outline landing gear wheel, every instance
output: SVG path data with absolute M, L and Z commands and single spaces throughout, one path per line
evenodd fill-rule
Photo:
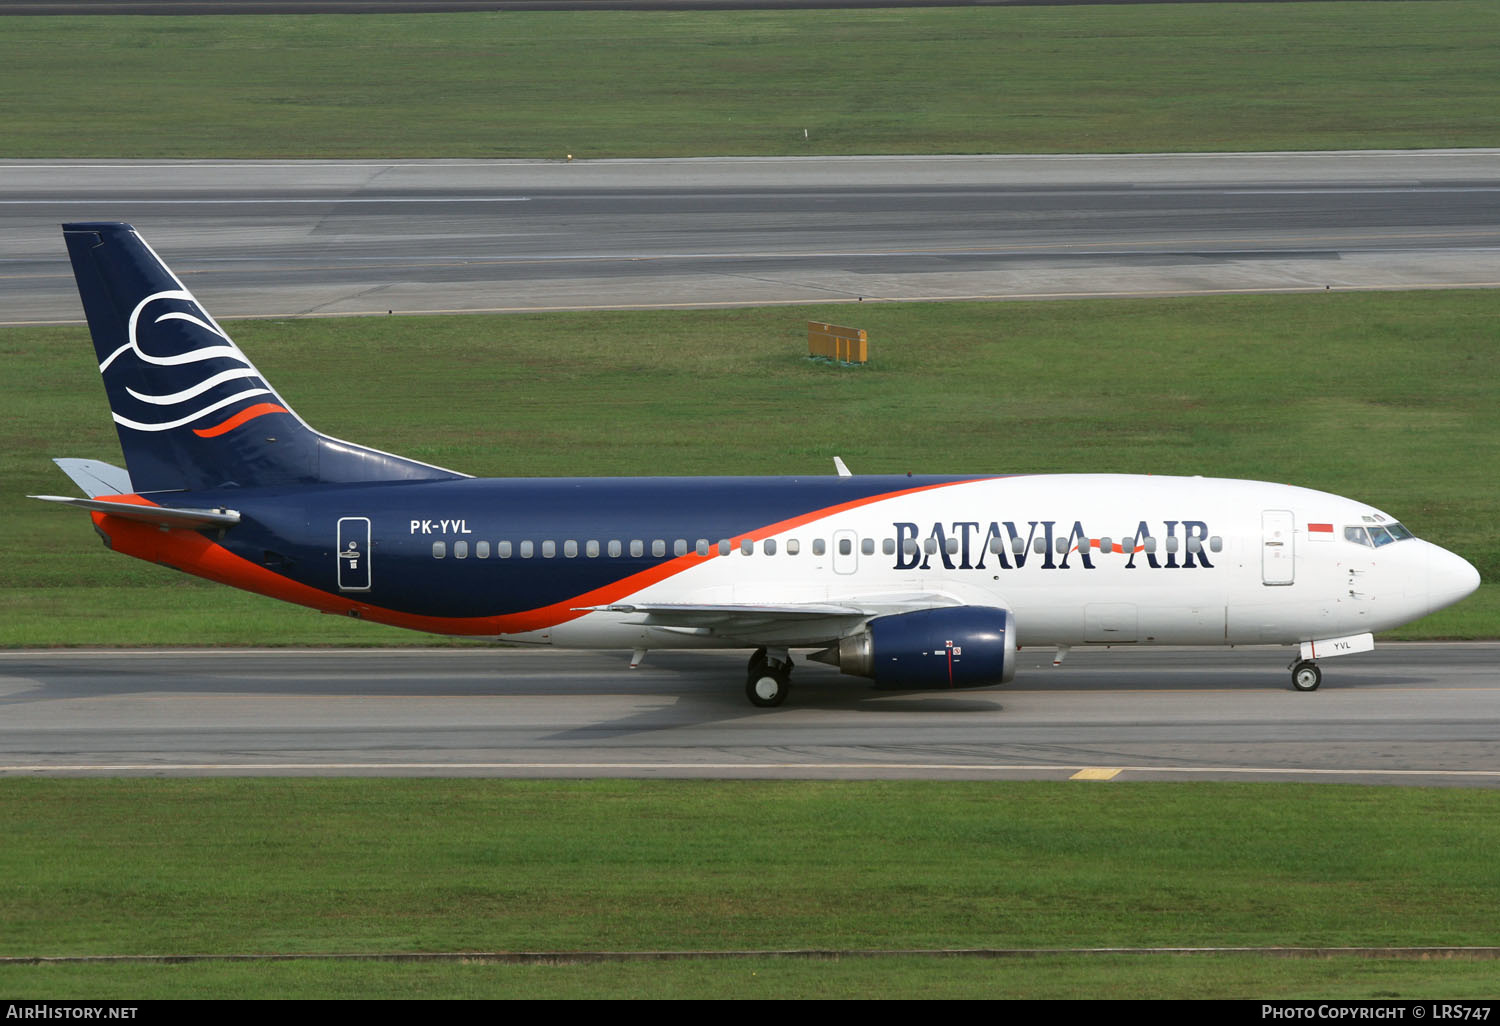
M 773 707 L 781 705 L 789 692 L 792 664 L 789 659 L 785 662 L 770 659 L 765 648 L 755 650 L 750 658 L 747 668 L 746 695 L 750 702 L 757 707 Z
M 1310 661 L 1300 661 L 1292 667 L 1292 686 L 1295 691 L 1310 692 L 1317 690 L 1321 682 L 1321 670 L 1316 664 Z
M 789 674 L 785 671 L 772 670 L 768 668 L 757 674 L 753 673 L 748 677 L 746 688 L 747 697 L 752 704 L 758 707 L 776 707 L 783 703 L 789 691 Z

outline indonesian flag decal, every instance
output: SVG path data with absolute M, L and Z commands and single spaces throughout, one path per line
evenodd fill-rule
M 1334 537 L 1334 529 L 1332 523 L 1313 523 L 1309 522 L 1307 526 L 1307 532 L 1309 540 L 1314 541 L 1331 541 Z

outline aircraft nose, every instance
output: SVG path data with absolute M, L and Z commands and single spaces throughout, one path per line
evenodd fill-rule
M 1427 562 L 1428 599 L 1431 610 L 1437 610 L 1453 604 L 1473 593 L 1480 585 L 1480 577 L 1476 568 L 1465 559 L 1436 545 L 1428 545 Z

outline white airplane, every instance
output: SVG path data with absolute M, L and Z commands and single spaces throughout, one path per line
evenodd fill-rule
M 745 692 L 755 706 L 778 706 L 788 694 L 793 648 L 890 689 L 967 688 L 1011 681 L 1019 644 L 1067 650 L 1084 645 L 1297 645 L 1291 686 L 1310 692 L 1322 681 L 1318 660 L 1372 649 L 1374 635 L 1456 602 L 1478 588 L 1478 572 L 1463 558 L 1416 537 L 1393 517 L 1364 503 L 1305 488 L 1243 480 L 1117 475 L 898 477 L 838 475 L 810 478 L 478 479 L 321 435 L 301 420 L 129 224 L 89 223 L 63 227 L 127 466 L 58 460 L 89 498 L 35 497 L 87 509 L 109 548 L 219 582 L 320 610 L 425 631 L 555 647 L 630 649 L 634 665 L 652 648 L 751 648 Z

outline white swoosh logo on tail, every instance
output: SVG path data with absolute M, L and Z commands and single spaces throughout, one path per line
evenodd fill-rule
M 99 366 L 102 374 L 128 350 L 141 362 L 155 366 L 179 366 L 217 359 L 230 359 L 240 364 L 241 368 L 222 371 L 179 391 L 165 394 L 142 393 L 128 387 L 124 390 L 136 400 L 150 405 L 166 407 L 185 403 L 229 381 L 248 378 L 257 379 L 261 376 L 229 337 L 212 321 L 188 312 L 171 311 L 154 318 L 153 325 L 175 320 L 185 321 L 223 340 L 225 344 L 204 346 L 171 356 L 154 356 L 142 350 L 138 336 L 139 323 L 144 309 L 157 300 L 176 300 L 192 304 L 201 311 L 195 298 L 187 290 L 167 290 L 149 295 L 140 301 L 131 312 L 127 327 L 129 341 L 109 355 Z M 177 428 L 244 399 L 260 395 L 275 395 L 267 386 L 247 389 L 194 410 L 169 421 L 147 422 L 134 420 L 112 411 L 113 420 L 119 425 L 143 432 L 159 432 Z

